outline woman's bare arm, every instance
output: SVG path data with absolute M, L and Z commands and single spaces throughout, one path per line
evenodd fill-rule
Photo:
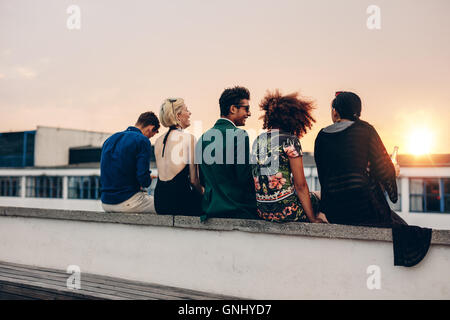
M 188 150 L 189 158 L 189 164 L 190 182 L 195 189 L 201 194 L 203 195 L 204 191 L 204 187 L 200 184 L 198 165 L 194 162 L 195 156 L 195 143 L 196 145 L 195 139 L 193 135 L 191 135 L 189 142 Z
M 315 223 L 320 223 L 324 222 L 324 221 L 315 217 L 313 210 L 308 187 L 304 173 L 303 166 L 303 162 L 302 157 L 297 157 L 293 158 L 289 158 L 289 162 L 291 170 L 293 177 L 294 185 L 299 199 L 307 216 L 309 221 Z

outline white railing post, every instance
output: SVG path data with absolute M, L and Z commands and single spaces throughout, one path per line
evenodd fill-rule
M 63 199 L 68 199 L 68 176 L 63 176 L 63 184 L 62 188 L 63 186 L 62 195 Z
M 20 198 L 25 198 L 26 196 L 26 176 L 21 176 L 20 179 L 21 179 L 20 182 Z
M 401 212 L 406 214 L 409 213 L 410 209 L 410 204 L 409 185 L 409 178 L 407 177 L 401 177 Z

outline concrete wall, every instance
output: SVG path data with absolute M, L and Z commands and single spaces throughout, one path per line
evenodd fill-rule
M 0 197 L 0 206 L 5 206 L 31 208 L 58 209 L 63 210 L 71 210 L 75 207 L 77 210 L 92 211 L 103 211 L 102 205 L 100 200 L 80 199 L 64 199 L 42 198 L 29 198 L 25 197 L 21 198 L 17 197 Z
M 393 267 L 393 252 L 390 229 L 386 229 L 298 223 L 278 224 L 263 221 L 220 219 L 211 219 L 205 223 L 200 223 L 199 218 L 129 214 L 114 214 L 10 208 L 0 208 L 0 261 L 63 269 L 70 265 L 78 265 L 82 272 L 105 275 L 247 298 L 264 299 L 450 299 L 450 279 L 447 274 L 450 267 L 450 232 L 434 230 L 432 244 L 426 258 L 413 268 Z M 367 286 L 368 275 L 367 268 L 373 264 L 380 268 L 381 289 L 369 290 Z
M 112 134 L 108 133 L 94 132 L 68 129 L 45 127 L 39 126 L 36 131 L 35 144 L 35 158 L 34 160 L 35 166 L 54 166 L 67 165 L 69 161 L 69 148 L 73 147 L 88 146 L 102 147 L 103 142 Z

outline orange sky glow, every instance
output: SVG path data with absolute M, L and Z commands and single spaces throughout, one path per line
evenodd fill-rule
M 198 121 L 203 131 L 211 127 L 219 115 L 218 99 L 224 88 L 236 85 L 247 86 L 251 92 L 251 116 L 245 128 L 257 132 L 262 126 L 258 105 L 267 90 L 279 89 L 286 94 L 296 91 L 316 102 L 314 115 L 317 120 L 312 130 L 301 139 L 304 151 L 312 151 L 315 138 L 320 129 L 331 124 L 330 104 L 335 92 L 340 90 L 355 91 L 363 100 L 362 119 L 374 125 L 390 153 L 397 144 L 400 153 L 412 153 L 418 149 L 413 143 L 427 144 L 426 153 L 449 153 L 450 85 L 450 0 L 415 1 L 405 0 L 380 0 L 375 3 L 380 8 L 381 28 L 373 31 L 367 27 L 367 9 L 375 1 L 355 0 L 281 1 L 253 0 L 208 1 L 198 0 L 151 1 L 84 0 L 68 1 L 0 0 L 0 132 L 32 130 L 41 125 L 109 132 L 119 131 L 134 123 L 140 113 L 149 110 L 158 113 L 162 101 L 168 97 L 183 97 L 192 113 L 192 121 Z M 65 11 L 72 3 L 80 6 L 80 30 L 69 30 L 66 24 L 69 14 Z M 429 139 L 414 139 L 418 132 Z M 202 130 L 192 128 L 197 136 Z

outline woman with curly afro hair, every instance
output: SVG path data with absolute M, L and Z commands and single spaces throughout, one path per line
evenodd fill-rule
M 299 97 L 297 92 L 283 96 L 278 90 L 272 93 L 268 92 L 260 104 L 260 108 L 266 113 L 262 117 L 264 123 L 263 128 L 268 131 L 258 136 L 253 145 L 252 156 L 253 166 L 252 170 L 255 186 L 257 202 L 257 212 L 262 219 L 279 222 L 292 221 L 320 223 L 328 222 L 323 214 L 319 212 L 319 199 L 317 195 L 309 192 L 308 186 L 304 175 L 301 144 L 299 139 L 310 129 L 315 121 L 311 114 L 314 107 L 312 102 Z

